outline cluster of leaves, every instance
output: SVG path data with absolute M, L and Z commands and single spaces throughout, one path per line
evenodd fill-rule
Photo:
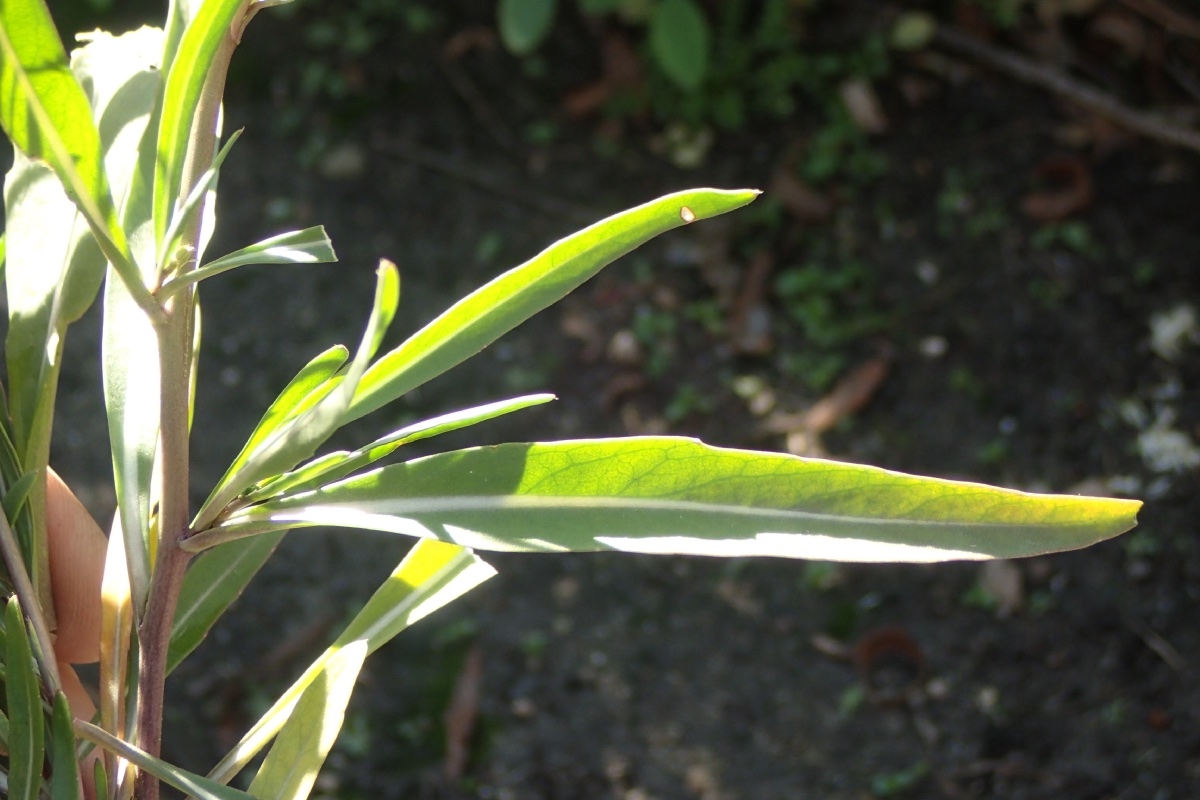
M 333 433 L 452 368 L 583 283 L 610 262 L 664 231 L 743 207 L 757 192 L 702 189 L 679 192 L 614 215 L 562 240 L 462 299 L 405 341 L 377 357 L 401 297 L 395 265 L 381 262 L 370 316 L 356 352 L 337 345 L 316 356 L 278 395 L 198 512 L 189 513 L 187 448 L 199 330 L 199 282 L 243 265 L 334 261 L 334 252 L 321 227 L 280 234 L 206 262 L 218 172 L 237 135 L 217 149 L 219 105 L 227 63 L 250 17 L 274 0 L 216 0 L 171 6 L 164 30 L 146 28 L 118 37 L 95 33 L 70 62 L 42 0 L 9 0 L 0 6 L 0 119 L 18 154 L 6 181 L 9 405 L 0 450 L 3 509 L 0 544 L 9 580 L 4 649 L 8 797 L 79 797 L 76 736 L 105 751 L 93 778 L 102 798 L 157 797 L 157 778 L 188 794 L 209 798 L 247 798 L 225 785 L 264 748 L 271 747 L 247 789 L 257 798 L 304 798 L 331 748 L 364 657 L 410 625 L 495 572 L 473 552 L 599 550 L 878 561 L 1006 558 L 1084 546 L 1131 528 L 1136 502 L 1044 496 L 897 474 L 867 467 L 708 447 L 694 440 L 664 437 L 521 444 L 471 448 L 378 466 L 405 445 L 550 401 L 544 393 L 508 399 L 410 424 L 350 451 L 318 452 Z M 204 778 L 160 761 L 162 681 L 201 641 L 290 529 L 316 525 L 367 528 L 409 536 L 417 543 L 335 641 Z M 104 565 L 99 719 L 71 721 L 54 669 L 44 485 L 63 340 L 104 284 L 104 379 L 118 508 Z

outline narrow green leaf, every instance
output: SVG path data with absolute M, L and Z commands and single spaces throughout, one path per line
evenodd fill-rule
M 173 261 L 175 249 L 182 244 L 179 239 L 181 229 L 192 221 L 195 215 L 200 212 L 203 204 L 209 199 L 210 193 L 214 193 L 221 167 L 236 141 L 240 138 L 242 131 L 237 129 L 228 139 L 215 156 L 212 164 L 200 178 L 192 189 L 183 204 L 177 208 L 165 235 L 163 245 L 158 254 L 157 262 L 163 269 L 172 268 L 177 269 L 182 265 Z
M 325 385 L 347 360 L 349 352 L 343 345 L 336 345 L 315 357 L 294 377 L 273 402 L 257 425 L 240 452 L 217 484 L 197 515 L 197 520 L 218 512 L 221 508 L 213 508 L 214 501 L 225 490 L 231 479 L 246 463 L 250 455 L 272 435 L 276 433 L 284 423 L 298 415 L 300 408 L 314 404 L 318 398 L 309 401 L 316 393 L 329 390 Z
M 164 289 L 168 296 L 183 287 L 240 266 L 255 264 L 300 264 L 336 262 L 337 258 L 323 225 L 281 234 L 222 257 L 167 282 Z
M 34 485 L 37 475 L 36 473 L 30 472 L 21 476 L 17 481 L 13 483 L 0 502 L 5 516 L 10 520 L 15 520 L 22 510 Z
M 253 796 L 175 767 L 165 762 L 87 722 L 76 720 L 74 724 L 76 735 L 120 756 L 139 768 L 185 794 L 206 800 L 256 800 Z
M 527 55 L 532 52 L 544 41 L 552 26 L 557 6 L 556 0 L 499 0 L 497 7 L 497 27 L 501 40 L 506 48 L 515 55 Z
M 105 393 L 118 499 L 127 535 L 144 543 L 138 548 L 126 547 L 135 560 L 131 568 L 143 597 L 149 573 L 144 531 L 148 526 L 148 495 L 153 449 L 157 436 L 157 352 L 154 331 L 126 283 L 111 268 L 104 299 L 106 322 L 103 336 Z M 73 67 L 89 93 L 98 118 L 106 168 L 117 199 L 127 201 L 139 163 L 139 147 L 146 134 L 162 81 L 156 66 L 162 46 L 162 32 L 148 27 L 115 37 L 96 31 L 86 47 L 76 53 Z M 153 252 L 143 253 L 135 230 L 129 240 L 133 255 L 153 267 Z M 97 287 L 105 274 L 103 257 L 94 278 Z M 141 273 L 132 278 L 148 297 Z M 125 390 L 130 392 L 131 405 L 125 405 Z M 133 219 L 126 204 L 124 220 Z M 88 305 L 79 302 L 78 314 Z
M 12 800 L 36 800 L 41 787 L 44 749 L 44 723 L 37 678 L 29 640 L 19 603 L 14 596 L 7 604 L 5 616 L 6 650 L 5 654 L 7 707 L 10 724 L 9 739 L 8 798 Z
M 229 543 L 204 553 L 189 568 L 183 582 L 172 630 L 167 661 L 168 674 L 200 644 L 216 621 L 241 594 L 250 581 L 274 551 L 285 533 L 281 531 L 261 536 Z
M 102 339 L 103 379 L 116 494 L 129 578 L 129 586 L 136 619 L 141 619 L 150 581 L 149 551 L 151 496 L 155 457 L 159 434 L 161 380 L 158 335 L 150 320 L 138 311 L 123 283 L 109 279 L 105 287 Z
M 258 797 L 268 797 L 277 800 L 305 800 L 342 726 L 345 711 L 367 652 L 366 642 L 357 642 L 339 650 L 304 692 L 250 785 L 250 793 Z
M 6 286 L 10 322 L 5 343 L 15 446 L 26 471 L 41 472 L 48 458 L 54 403 L 66 331 L 92 304 L 105 274 L 106 260 L 80 210 L 78 193 L 72 203 L 57 175 L 47 166 L 18 153 L 4 185 L 10 247 Z M 79 158 L 79 173 L 93 175 L 107 216 L 103 222 L 119 232 L 107 185 L 101 185 L 106 172 L 118 195 L 128 183 L 140 127 L 145 121 L 145 102 L 153 102 L 153 61 L 159 37 L 149 29 L 115 37 L 98 34 L 75 54 L 73 69 L 83 83 L 81 87 L 70 72 L 56 82 L 64 113 L 80 104 L 87 117 L 77 123 L 77 149 L 86 147 L 91 155 Z M 29 552 L 35 582 L 41 592 L 47 582 L 45 557 L 36 536 Z M 44 491 L 38 486 L 30 498 L 32 530 L 42 530 Z M 98 132 L 91 120 L 92 109 L 103 122 Z M 131 97 L 150 87 L 150 100 Z M 57 48 L 57 37 L 51 27 L 46 34 Z M 22 3 L 12 3 L 0 15 L 9 14 Z
M 530 317 L 568 294 L 611 262 L 659 234 L 682 225 L 732 211 L 751 202 L 759 193 L 751 190 L 730 191 L 701 189 L 678 192 L 610 217 L 557 242 L 526 263 L 506 272 L 460 301 L 377 362 L 364 375 L 347 416 L 347 421 L 366 415 L 455 366 Z
M 158 155 L 153 197 L 153 215 L 155 227 L 155 252 L 161 249 L 168 228 L 176 212 L 175 201 L 184 194 L 181 184 L 190 131 L 205 82 L 218 50 L 246 9 L 246 0 L 209 0 L 200 5 L 184 30 L 169 65 L 163 99 L 157 142 Z
M 65 696 L 60 690 L 55 697 L 53 707 L 52 749 L 53 761 L 53 772 L 51 778 L 51 800 L 81 800 L 83 794 L 72 723 L 72 715 Z
M 109 186 L 102 157 L 102 141 L 92 117 L 93 109 L 102 110 L 104 97 L 94 95 L 91 104 L 67 64 L 65 53 L 43 0 L 8 0 L 0 6 L 0 87 L 5 101 L 0 102 L 0 121 L 18 149 L 34 161 L 47 163 L 84 219 L 72 239 L 89 229 L 98 247 L 130 287 L 139 306 L 148 314 L 161 314 L 161 309 L 139 283 Z M 113 67 L 119 73 L 124 62 Z
M 710 45 L 710 30 L 702 10 L 694 0 L 663 0 L 655 8 L 650 19 L 648 35 L 650 47 L 657 63 L 667 77 L 685 91 L 694 91 L 698 89 L 707 75 Z
M 365 643 L 369 655 L 411 625 L 470 590 L 495 574 L 494 569 L 465 548 L 431 540 L 422 540 L 417 543 L 336 640 L 274 704 L 215 767 L 208 777 L 225 783 L 239 772 L 278 732 L 290 716 L 301 695 L 327 666 L 331 658 L 341 649 L 356 643 Z
M 355 357 L 346 370 L 334 378 L 339 382 L 314 404 L 282 425 L 247 454 L 241 466 L 231 470 L 231 474 L 213 494 L 197 516 L 195 527 L 205 527 L 229 502 L 255 483 L 281 474 L 312 455 L 341 424 L 357 386 L 393 318 L 398 304 L 400 287 L 398 273 L 394 264 L 383 259 L 380 264 L 374 303 L 368 324 Z
M 70 190 L 81 207 L 104 232 L 124 246 L 102 165 L 100 142 L 88 98 L 69 68 L 66 53 L 43 0 L 6 0 L 0 7 L 0 90 L 4 99 L 0 104 L 0 122 L 15 146 L 34 159 L 46 162 Z
M 341 451 L 323 456 L 294 471 L 287 473 L 246 495 L 245 500 L 249 503 L 257 502 L 286 492 L 292 494 L 316 488 L 323 484 L 333 482 L 362 469 L 389 455 L 401 446 L 467 427 L 513 412 L 551 401 L 555 396 L 548 394 L 536 394 L 488 404 L 440 416 L 404 427 L 352 452 Z
M 231 535 L 306 525 L 357 527 L 439 539 L 479 549 L 509 551 L 569 551 L 606 550 L 724 556 L 771 556 L 848 561 L 930 561 L 1020 557 L 1085 547 L 1134 527 L 1138 501 L 1032 494 L 968 483 L 925 478 L 845 463 L 711 447 L 690 439 L 650 437 L 510 445 L 455 451 L 378 469 L 314 491 L 248 508 L 183 545 L 194 550 Z
M 95 800 L 109 800 L 107 775 L 103 759 L 97 759 L 93 764 L 93 785 L 97 794 Z

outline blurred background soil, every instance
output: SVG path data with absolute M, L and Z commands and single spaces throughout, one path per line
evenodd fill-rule
M 359 338 L 380 256 L 399 264 L 404 287 L 394 343 L 479 284 L 587 223 L 670 191 L 700 185 L 766 189 L 750 208 L 655 240 L 457 370 L 345 431 L 335 445 L 355 444 L 418 417 L 530 391 L 554 391 L 558 401 L 431 444 L 439 449 L 487 442 L 662 432 L 1028 489 L 1137 496 L 1147 501 L 1136 531 L 1086 551 L 1000 565 L 870 566 L 618 556 L 485 556 L 500 576 L 405 634 L 369 660 L 343 734 L 316 789 L 321 797 L 724 799 L 912 797 L 978 798 L 1200 798 L 1199 474 L 1200 159 L 1161 135 L 1200 123 L 1200 11 L 1185 2 L 1020 0 L 967 3 L 703 3 L 716 54 L 701 90 L 680 90 L 656 65 L 644 23 L 626 11 L 589 17 L 565 0 L 543 45 L 517 57 L 497 37 L 492 3 L 354 0 L 265 11 L 251 25 L 231 76 L 225 129 L 246 128 L 223 169 L 214 256 L 287 229 L 325 224 L 342 260 L 333 266 L 246 269 L 205 282 L 201 381 L 194 432 L 196 501 L 203 498 L 279 388 L 317 351 Z M 166 756 L 204 772 L 323 646 L 405 553 L 408 543 L 381 534 L 293 532 L 229 616 L 173 678 Z M 99 379 L 96 312 L 71 335 L 53 461 L 103 520 L 113 506 Z M 1157 114 L 1155 135 L 1136 135 L 1076 101 L 986 65 L 963 37 L 1108 94 L 1125 107 Z M 950 33 L 906 52 L 891 46 L 893 29 L 916 10 Z M 65 31 L 92 24 L 89 10 L 70 7 Z M 130 5 L 114 29 L 151 18 Z

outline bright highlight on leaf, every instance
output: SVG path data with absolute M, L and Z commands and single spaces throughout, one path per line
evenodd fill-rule
M 917 477 L 870 467 L 783 455 L 711 447 L 691 439 L 649 437 L 533 444 L 512 444 L 456 451 L 378 469 L 317 490 L 248 507 L 182 544 L 194 551 L 229 538 L 300 525 L 357 527 L 443 540 L 482 550 L 545 552 L 600 550 L 728 556 L 771 556 L 848 561 L 931 561 L 1021 557 L 1084 547 L 1116 535 L 1134 526 L 1138 501 L 1030 494 L 976 484 Z
M 303 693 L 251 784 L 250 793 L 257 797 L 278 800 L 303 800 L 307 798 L 321 766 L 336 740 L 342 724 L 345 711 L 367 651 L 367 643 L 359 641 L 342 648 L 330 657 L 324 668 Z
M 225 783 L 240 771 L 279 731 L 288 719 L 299 698 L 325 669 L 341 649 L 357 643 L 365 643 L 369 655 L 409 626 L 470 590 L 495 574 L 495 570 L 468 550 L 458 546 L 430 540 L 422 540 L 417 543 L 336 640 L 274 704 L 208 775 L 212 779 Z M 234 542 L 223 547 L 229 547 L 241 543 Z
M 660 234 L 685 224 L 680 209 L 689 208 L 695 221 L 730 212 L 753 201 L 759 192 L 752 190 L 695 189 L 672 194 L 612 216 L 559 241 L 529 261 L 501 275 L 463 299 L 375 363 L 363 377 L 345 421 L 365 416 L 462 362 L 526 320 L 566 295 L 613 261 Z

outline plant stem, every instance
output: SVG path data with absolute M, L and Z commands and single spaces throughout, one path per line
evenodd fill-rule
M 177 602 L 190 555 L 177 546 L 189 528 L 189 429 L 190 383 L 194 314 L 194 291 L 180 292 L 165 303 L 166 323 L 158 327 L 161 377 L 160 448 L 163 486 L 159 500 L 159 539 L 146 610 L 137 630 L 140 649 L 137 713 L 138 747 L 155 758 L 161 756 L 163 705 L 168 649 Z M 215 56 L 193 119 L 180 192 L 185 199 L 212 163 L 216 147 L 218 121 L 229 62 L 240 37 L 241 23 L 236 21 Z M 140 800 L 159 800 L 159 780 L 143 770 L 138 772 L 134 795 Z M 199 253 L 203 202 L 181 231 L 181 240 L 191 244 Z

